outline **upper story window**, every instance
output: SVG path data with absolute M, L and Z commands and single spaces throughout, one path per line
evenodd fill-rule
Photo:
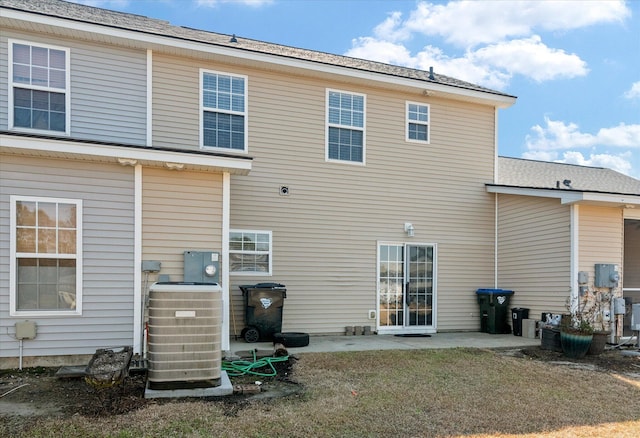
M 331 90 L 327 90 L 327 136 L 326 159 L 364 164 L 365 160 L 365 108 L 366 100 L 365 95 Z
M 202 140 L 202 146 L 235 150 L 247 152 L 247 95 L 246 88 L 247 78 L 243 76 L 201 70 L 201 76 Z
M 9 40 L 9 70 L 11 89 L 9 93 L 9 128 L 23 130 L 69 134 L 69 49 L 39 44 Z
M 271 275 L 272 247 L 272 231 L 230 230 L 229 248 L 230 272 L 234 274 L 248 274 Z
M 429 120 L 430 116 L 430 109 L 429 105 L 411 102 L 407 102 L 406 107 L 406 116 L 407 120 L 406 125 L 406 140 L 411 141 L 429 143 L 430 141 L 430 124 Z
M 23 315 L 30 314 L 39 315 L 81 314 L 81 227 L 82 205 L 80 200 L 10 196 L 11 210 L 10 231 L 11 237 L 10 252 L 11 256 L 10 310 L 12 315 Z

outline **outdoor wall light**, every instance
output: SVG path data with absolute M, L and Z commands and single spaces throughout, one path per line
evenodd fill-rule
M 404 231 L 407 233 L 408 237 L 414 237 L 414 227 L 412 223 L 405 223 L 404 226 Z

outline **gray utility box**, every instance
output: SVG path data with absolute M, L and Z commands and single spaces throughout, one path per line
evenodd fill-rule
M 220 263 L 220 253 L 211 251 L 184 251 L 184 282 L 193 283 L 203 283 L 207 284 L 220 283 L 219 279 Z
M 612 264 L 595 264 L 595 274 L 594 285 L 595 287 L 610 288 L 616 288 L 620 279 L 618 265 Z

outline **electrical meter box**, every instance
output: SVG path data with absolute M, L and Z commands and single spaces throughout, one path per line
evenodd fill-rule
M 28 321 L 15 322 L 15 337 L 20 340 L 24 340 L 24 339 L 28 340 L 35 339 L 37 330 L 35 322 L 26 320 Z
M 219 283 L 220 254 L 218 252 L 206 251 L 184 251 L 184 282 L 191 283 L 204 283 L 206 284 Z
M 595 264 L 595 273 L 594 286 L 597 287 L 609 288 L 613 288 L 617 287 L 620 279 L 619 270 L 618 265 L 614 264 Z

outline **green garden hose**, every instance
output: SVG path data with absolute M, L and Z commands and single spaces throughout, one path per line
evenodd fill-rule
M 244 360 L 226 361 L 222 361 L 222 370 L 226 371 L 229 377 L 235 377 L 248 374 L 266 377 L 276 376 L 277 372 L 273 364 L 287 361 L 289 357 L 288 356 L 278 357 L 267 357 L 259 359 L 256 358 L 256 352 L 254 349 L 253 354 L 253 361 Z M 268 367 L 272 370 L 269 372 L 259 372 L 255 370 Z

